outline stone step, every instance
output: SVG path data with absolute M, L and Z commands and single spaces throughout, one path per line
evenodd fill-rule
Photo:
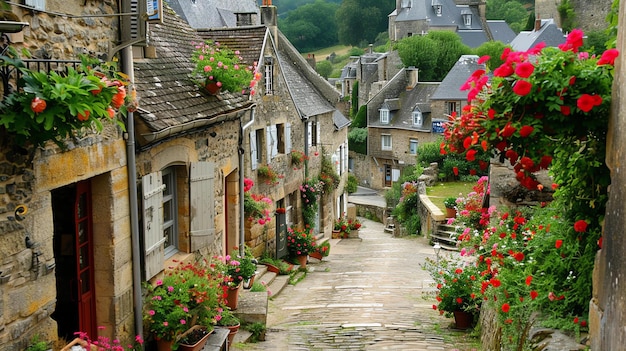
M 268 291 L 270 292 L 269 297 L 273 298 L 279 294 L 284 288 L 288 284 L 290 276 L 288 275 L 277 275 L 271 282 L 267 287 L 268 287 Z

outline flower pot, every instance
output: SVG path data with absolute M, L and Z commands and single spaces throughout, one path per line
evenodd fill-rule
M 208 93 L 212 95 L 216 95 L 220 93 L 221 89 L 221 87 L 216 84 L 218 83 L 213 82 L 209 82 L 205 84 L 205 89 Z
M 321 261 L 323 259 L 323 255 L 319 252 L 312 252 L 309 254 L 309 258 L 310 257 L 317 259 Z
M 339 230 L 333 229 L 332 232 L 332 238 L 334 239 L 338 239 L 342 238 L 342 234 L 341 230 Z
M 236 287 L 228 287 L 227 292 L 227 300 L 226 305 L 232 310 L 237 310 L 239 292 L 240 290 L 241 284 L 240 284 Z
M 208 339 L 212 331 L 207 331 L 207 327 L 196 325 L 191 328 L 181 335 L 181 341 L 179 342 L 178 351 L 198 351 L 202 350 Z M 195 342 L 191 343 L 185 343 L 184 338 L 189 336 Z
M 266 265 L 268 271 L 271 272 L 278 274 L 280 273 L 280 271 L 278 267 L 274 265 L 266 263 L 265 265 Z
M 170 351 L 172 350 L 172 346 L 174 342 L 174 340 L 166 340 L 158 338 L 156 340 L 157 351 Z
M 256 271 L 254 275 L 248 279 L 243 282 L 243 285 L 244 289 L 250 289 L 253 285 L 256 274 Z
M 299 255 L 295 258 L 297 258 L 298 263 L 301 269 L 302 268 L 306 268 L 307 263 L 308 255 Z
M 457 212 L 455 208 L 446 208 L 446 218 L 456 218 L 456 216 Z
M 453 311 L 453 313 L 455 321 L 455 325 L 457 329 L 466 329 L 470 328 L 473 322 L 473 317 L 471 313 L 464 311 L 461 310 L 457 311 Z
M 238 324 L 234 326 L 224 326 L 229 329 L 228 340 L 228 342 L 229 348 L 231 344 L 232 345 L 234 338 L 240 327 L 240 324 Z
M 352 229 L 348 235 L 348 238 L 359 238 L 359 230 L 357 229 Z

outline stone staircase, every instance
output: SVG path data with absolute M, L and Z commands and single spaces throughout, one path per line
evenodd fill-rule
M 446 222 L 439 222 L 436 227 L 434 231 L 430 236 L 433 243 L 438 243 L 443 249 L 453 251 L 458 251 L 457 242 L 456 237 L 457 239 L 458 234 L 456 230 L 456 226 L 446 224 Z

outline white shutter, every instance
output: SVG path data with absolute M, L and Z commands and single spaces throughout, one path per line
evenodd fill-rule
M 285 138 L 285 153 L 287 154 L 291 153 L 292 148 L 291 141 L 291 127 L 290 123 L 286 123 L 285 126 L 285 134 L 284 132 Z
M 270 128 L 271 142 L 271 151 L 272 159 L 278 155 L 278 136 L 277 127 L 276 125 L 272 125 L 268 128 Z
M 339 165 L 338 150 L 336 150 L 331 157 L 331 159 L 334 167 L 338 175 L 339 173 Z
M 30 6 L 37 10 L 45 11 L 46 7 L 46 1 L 44 0 L 25 0 L 24 4 L 28 6 Z
M 143 227 L 145 255 L 145 279 L 149 280 L 162 270 L 164 265 L 164 248 L 165 238 L 162 231 L 163 215 L 162 200 L 165 187 L 162 183 L 162 176 L 160 171 L 158 171 L 147 175 L 142 178 L 143 206 Z
M 400 170 L 398 169 L 392 169 L 392 181 L 394 182 L 398 181 L 398 180 L 400 176 Z
M 318 122 L 316 122 L 316 136 L 315 145 L 320 145 L 321 141 L 320 142 L 320 137 L 321 133 L 320 132 L 321 128 L 321 124 Z
M 347 172 L 348 170 L 349 151 L 348 148 L 348 144 L 347 140 L 344 144 L 343 151 L 344 151 L 343 158 L 344 158 L 342 163 L 343 165 L 343 172 Z
M 268 126 L 266 128 L 266 149 L 267 159 L 266 163 L 268 164 L 271 162 L 272 156 L 272 139 L 271 128 L 272 127 Z
M 214 199 L 215 189 L 215 168 L 214 163 L 208 162 L 196 162 L 191 164 L 190 177 L 190 251 L 194 252 L 200 249 L 208 246 L 213 242 L 215 230 L 214 226 L 215 210 L 215 203 Z
M 251 131 L 250 134 L 250 149 L 251 167 L 252 171 L 257 169 L 257 154 L 256 135 L 256 131 Z
M 307 139 L 308 143 L 307 147 L 309 147 L 309 148 L 313 145 L 312 136 L 312 121 L 309 121 L 306 123 L 307 127 L 307 134 L 308 138 Z

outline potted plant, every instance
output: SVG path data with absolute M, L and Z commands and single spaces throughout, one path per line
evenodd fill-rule
M 333 227 L 333 238 L 346 238 L 349 236 L 351 229 L 347 219 L 342 216 L 334 220 Z
M 353 238 L 358 238 L 358 236 L 359 230 L 362 225 L 360 221 L 359 220 L 355 218 L 356 219 L 348 219 L 347 222 L 349 231 L 348 236 L 348 237 Z
M 287 229 L 288 233 L 287 238 L 287 250 L 291 256 L 297 258 L 301 268 L 306 268 L 307 258 L 308 254 L 312 251 L 316 245 L 314 236 L 310 227 L 308 225 L 303 229 L 290 227 Z
M 248 246 L 244 246 L 244 256 L 239 258 L 240 264 L 239 269 L 239 273 L 243 280 L 244 288 L 249 289 L 253 285 L 256 272 L 256 265 L 257 261 L 253 254 L 251 250 Z
M 263 225 L 267 224 L 271 220 L 270 213 L 270 206 L 273 202 L 271 198 L 263 195 L 251 193 L 251 189 L 254 185 L 254 182 L 248 178 L 244 178 L 244 215 L 250 222 L 254 222 Z
M 221 271 L 224 277 L 222 283 L 226 292 L 226 300 L 225 305 L 232 310 L 236 310 L 238 305 L 238 300 L 239 292 L 246 275 L 251 276 L 257 266 L 246 264 L 243 268 L 241 264 L 241 258 L 239 257 L 237 252 L 233 252 L 233 255 L 219 256 L 214 257 L 215 261 L 214 265 L 216 270 Z
M 448 197 L 444 199 L 444 205 L 446 209 L 446 217 L 449 218 L 455 218 L 456 216 L 456 207 L 457 203 L 456 202 L 457 198 L 453 197 Z
M 233 314 L 231 310 L 227 309 L 224 309 L 221 314 L 221 316 L 217 323 L 218 326 L 223 327 L 229 329 L 228 340 L 228 346 L 232 345 L 234 338 L 240 327 L 240 322 L 238 318 Z
M 297 150 L 292 150 L 291 155 L 291 162 L 294 167 L 294 170 L 299 169 L 303 166 L 305 161 L 309 159 L 308 158 L 304 153 L 304 152 Z
M 329 241 L 325 241 L 314 247 L 313 251 L 309 253 L 309 256 L 317 259 L 320 260 L 329 255 L 330 251 L 330 243 Z
M 180 263 L 172 269 L 166 272 L 164 278 L 156 280 L 154 284 L 145 284 L 144 321 L 148 331 L 163 347 L 177 349 L 179 336 L 196 324 L 208 327 L 214 325 L 223 301 L 224 288 L 220 285 L 225 278 L 221 272 L 215 269 L 205 260 L 192 263 Z
M 68 344 L 63 347 L 60 351 L 71 351 L 78 347 L 82 350 L 97 351 L 138 351 L 143 350 L 144 343 L 143 339 L 140 335 L 136 335 L 132 343 L 124 346 L 120 340 L 116 339 L 111 340 L 110 338 L 101 335 L 97 336 L 97 340 L 92 340 L 87 332 L 76 332 L 73 334 L 77 337 Z M 26 351 L 32 351 L 41 350 L 38 348 L 32 349 L 28 347 Z M 99 327 L 99 329 L 104 329 L 104 327 Z M 52 349 L 46 348 L 45 350 L 50 350 Z
M 181 336 L 178 342 L 179 344 L 178 351 L 198 351 L 202 350 L 208 339 L 213 329 L 210 329 L 205 326 L 195 325 L 184 333 Z
M 278 183 L 278 179 L 283 177 L 278 175 L 274 169 L 272 169 L 270 165 L 260 165 L 257 170 L 258 176 L 263 178 L 265 179 L 265 183 L 269 185 L 274 185 Z
M 482 300 L 482 295 L 480 294 L 481 284 L 479 280 L 481 276 L 475 263 L 461 262 L 456 262 L 446 259 L 440 259 L 434 260 L 427 258 L 422 268 L 428 271 L 435 282 L 438 292 L 436 297 L 438 304 L 432 307 L 447 317 L 454 317 L 457 329 L 466 329 L 470 327 L 479 313 Z
M 192 72 L 192 79 L 213 94 L 219 93 L 221 89 L 231 92 L 238 92 L 245 93 L 247 89 L 253 90 L 257 82 L 260 78 L 260 74 L 256 73 L 256 63 L 246 66 L 242 61 L 239 51 L 234 51 L 219 43 L 208 41 L 204 43 L 193 43 L 194 49 L 191 59 L 195 66 Z

